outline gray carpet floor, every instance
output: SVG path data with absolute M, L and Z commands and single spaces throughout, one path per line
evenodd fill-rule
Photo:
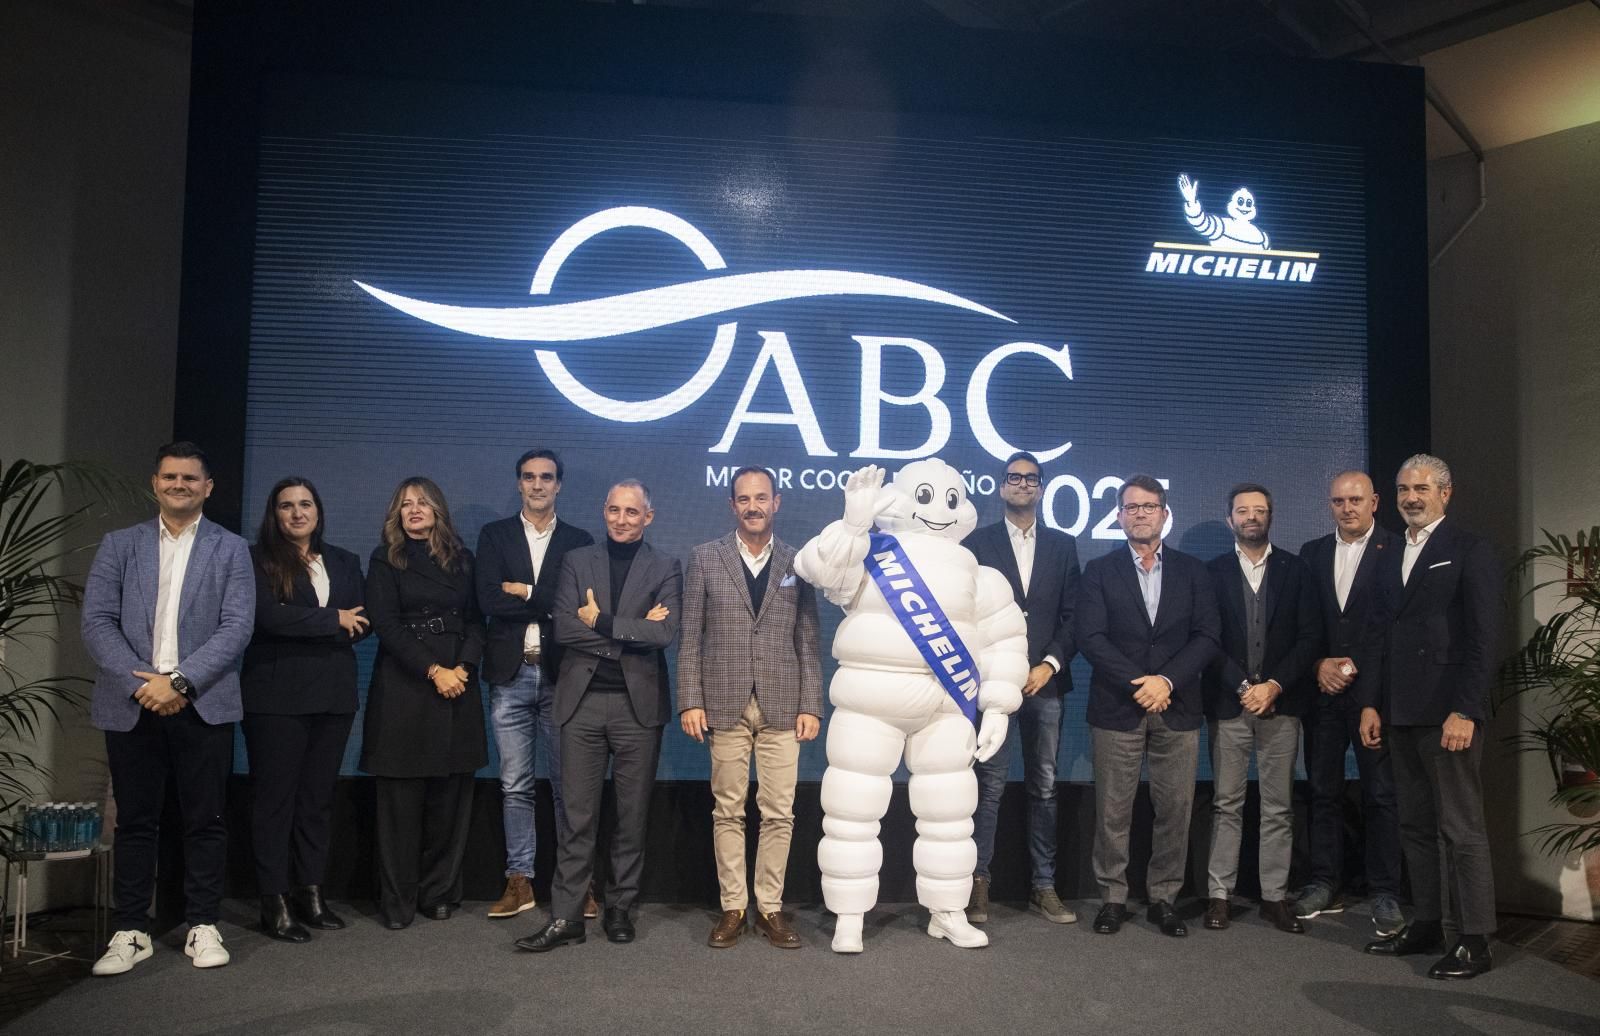
M 1009 905 L 996 905 L 984 950 L 960 950 L 924 934 L 925 915 L 914 905 L 884 905 L 868 916 L 865 954 L 849 958 L 828 951 L 832 917 L 813 904 L 796 910 L 796 926 L 808 943 L 799 951 L 779 951 L 748 935 L 734 948 L 714 951 L 703 944 L 716 915 L 709 909 L 655 903 L 642 908 L 637 943 L 611 946 L 592 922 L 588 943 L 537 956 L 515 951 L 511 941 L 542 924 L 544 909 L 490 923 L 474 903 L 447 923 L 419 920 L 408 930 L 390 933 L 356 907 L 342 906 L 351 927 L 299 946 L 273 942 L 250 929 L 249 904 L 228 902 L 222 927 L 233 963 L 212 971 L 195 970 L 181 951 L 181 929 L 161 942 L 154 957 L 121 977 L 84 980 L 6 1025 L 5 1034 L 213 1034 L 257 1036 L 393 1033 L 1006 1033 L 1221 1033 L 1495 1034 L 1600 1033 L 1600 983 L 1497 942 L 1494 971 L 1468 983 L 1426 980 L 1427 958 L 1379 959 L 1358 952 L 1371 930 L 1364 907 L 1313 922 L 1304 937 L 1281 934 L 1241 907 L 1230 931 L 1204 932 L 1195 918 L 1188 939 L 1165 938 L 1139 917 L 1115 937 L 1096 936 L 1087 925 L 1095 904 L 1079 904 L 1079 924 L 1059 927 Z

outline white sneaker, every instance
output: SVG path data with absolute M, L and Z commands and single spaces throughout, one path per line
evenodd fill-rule
M 856 954 L 863 952 L 863 940 L 864 914 L 836 914 L 835 933 L 831 943 L 831 948 L 835 953 Z
M 125 973 L 152 955 L 153 949 L 151 937 L 146 932 L 135 930 L 121 930 L 112 935 L 105 953 L 92 966 L 92 975 L 107 976 Z
M 223 945 L 223 940 L 216 926 L 208 924 L 191 926 L 185 945 L 185 952 L 193 961 L 194 966 L 198 968 L 211 968 L 224 966 L 230 962 L 230 955 Z
M 934 938 L 946 939 L 956 946 L 966 948 L 978 948 L 987 946 L 989 942 L 987 934 L 969 924 L 963 910 L 931 912 L 927 933 Z

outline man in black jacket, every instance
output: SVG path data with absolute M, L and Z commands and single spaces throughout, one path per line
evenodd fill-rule
M 1329 502 L 1336 531 L 1305 544 L 1299 554 L 1311 570 L 1323 619 L 1323 649 L 1309 680 L 1315 699 L 1304 719 L 1305 766 L 1311 790 L 1310 845 L 1311 878 L 1296 896 L 1296 915 L 1304 919 L 1343 911 L 1345 757 L 1353 744 L 1360 778 L 1365 879 L 1377 935 L 1394 935 L 1405 923 L 1399 907 L 1401 856 L 1394 778 L 1388 748 L 1369 749 L 1361 743 L 1358 730 L 1359 710 L 1350 689 L 1358 673 L 1358 660 L 1369 653 L 1364 642 L 1370 613 L 1377 594 L 1377 576 L 1382 560 L 1402 550 L 1400 537 L 1374 521 L 1379 497 L 1367 473 L 1347 470 L 1331 480 Z
M 1027 623 L 1029 671 L 1017 717 L 1023 761 L 1031 874 L 1029 909 L 1056 923 L 1074 923 L 1077 915 L 1061 901 L 1055 886 L 1057 827 L 1056 767 L 1061 733 L 1063 696 L 1073 687 L 1068 666 L 1074 654 L 1073 615 L 1080 571 L 1074 538 L 1039 521 L 1038 507 L 1042 495 L 1041 468 L 1034 455 L 1019 451 L 1008 460 L 999 491 L 1006 508 L 1003 520 L 973 531 L 964 542 L 981 563 L 1005 574 Z M 976 765 L 980 799 L 974 820 L 978 859 L 967 919 L 976 925 L 988 920 L 990 866 L 1000 799 L 1008 776 L 1011 755 L 1009 741 L 993 757 Z
M 1199 728 L 1203 719 L 1201 676 L 1217 649 L 1220 632 L 1215 595 L 1204 562 L 1162 544 L 1163 529 L 1169 516 L 1164 485 L 1148 475 L 1134 475 L 1119 489 L 1119 522 L 1129 543 L 1085 564 L 1075 611 L 1076 643 L 1093 668 L 1086 716 L 1093 736 L 1096 825 L 1093 865 L 1104 903 L 1093 924 L 1097 934 L 1117 933 L 1126 917 L 1130 829 L 1143 764 L 1148 763 L 1155 816 L 1148 876 L 1149 920 L 1165 934 L 1181 938 L 1188 932 L 1173 903 L 1183 882 L 1198 757 Z
M 1397 501 L 1407 526 L 1401 549 L 1385 559 L 1379 573 L 1379 600 L 1374 622 L 1383 654 L 1381 663 L 1369 660 L 1357 682 L 1362 741 L 1371 749 L 1390 742 L 1399 805 L 1401 837 L 1416 910 L 1412 923 L 1396 935 L 1369 943 L 1367 953 L 1396 956 L 1435 952 L 1442 946 L 1447 899 L 1458 909 L 1459 938 L 1427 973 L 1434 978 L 1472 978 L 1493 965 L 1487 941 L 1497 926 L 1491 861 L 1484 817 L 1480 768 L 1485 739 L 1486 699 L 1496 668 L 1501 576 L 1492 546 L 1444 517 L 1453 488 L 1449 467 L 1437 457 L 1419 453 L 1403 463 L 1397 478 Z M 1448 876 L 1441 873 L 1441 850 Z
M 1293 845 L 1292 791 L 1302 716 L 1311 702 L 1305 679 L 1318 652 L 1321 625 L 1310 573 L 1300 559 L 1271 545 L 1272 497 L 1264 486 L 1246 482 L 1230 490 L 1227 522 L 1235 537 L 1235 549 L 1207 563 L 1214 581 L 1222 629 L 1221 651 L 1207 673 L 1205 702 L 1214 784 L 1205 927 L 1218 931 L 1230 925 L 1229 904 L 1238 874 L 1247 776 L 1252 754 L 1256 760 L 1260 801 L 1259 871 L 1262 915 L 1282 931 L 1300 934 L 1304 927 L 1285 900 Z
M 485 525 L 479 537 L 475 587 L 480 607 L 490 622 L 482 672 L 491 691 L 491 724 L 499 755 L 507 861 L 505 891 L 487 913 L 490 918 L 512 917 L 535 906 L 532 884 L 536 849 L 534 776 L 536 755 L 545 754 L 555 805 L 558 835 L 566 826 L 557 726 L 552 717 L 560 650 L 552 635 L 551 610 L 565 552 L 594 543 L 590 534 L 558 519 L 555 508 L 565 470 L 558 456 L 551 450 L 530 450 L 517 460 L 516 471 L 522 505 L 518 515 Z

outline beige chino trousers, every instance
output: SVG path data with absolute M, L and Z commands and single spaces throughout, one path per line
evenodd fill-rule
M 794 729 L 768 725 L 753 694 L 739 721 L 731 729 L 710 731 L 711 786 L 714 799 L 713 838 L 723 910 L 746 910 L 749 904 L 746 876 L 745 820 L 752 753 L 758 782 L 756 798 L 761 821 L 754 871 L 754 890 L 757 909 L 764 914 L 780 910 L 793 825 L 799 744 Z

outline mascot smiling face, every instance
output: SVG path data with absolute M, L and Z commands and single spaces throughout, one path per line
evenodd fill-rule
M 959 543 L 977 526 L 976 508 L 968 499 L 960 472 L 941 460 L 928 459 L 913 462 L 900 469 L 883 491 L 886 495 L 893 494 L 894 502 L 879 514 L 876 524 L 884 531 L 900 535 L 937 535 Z

